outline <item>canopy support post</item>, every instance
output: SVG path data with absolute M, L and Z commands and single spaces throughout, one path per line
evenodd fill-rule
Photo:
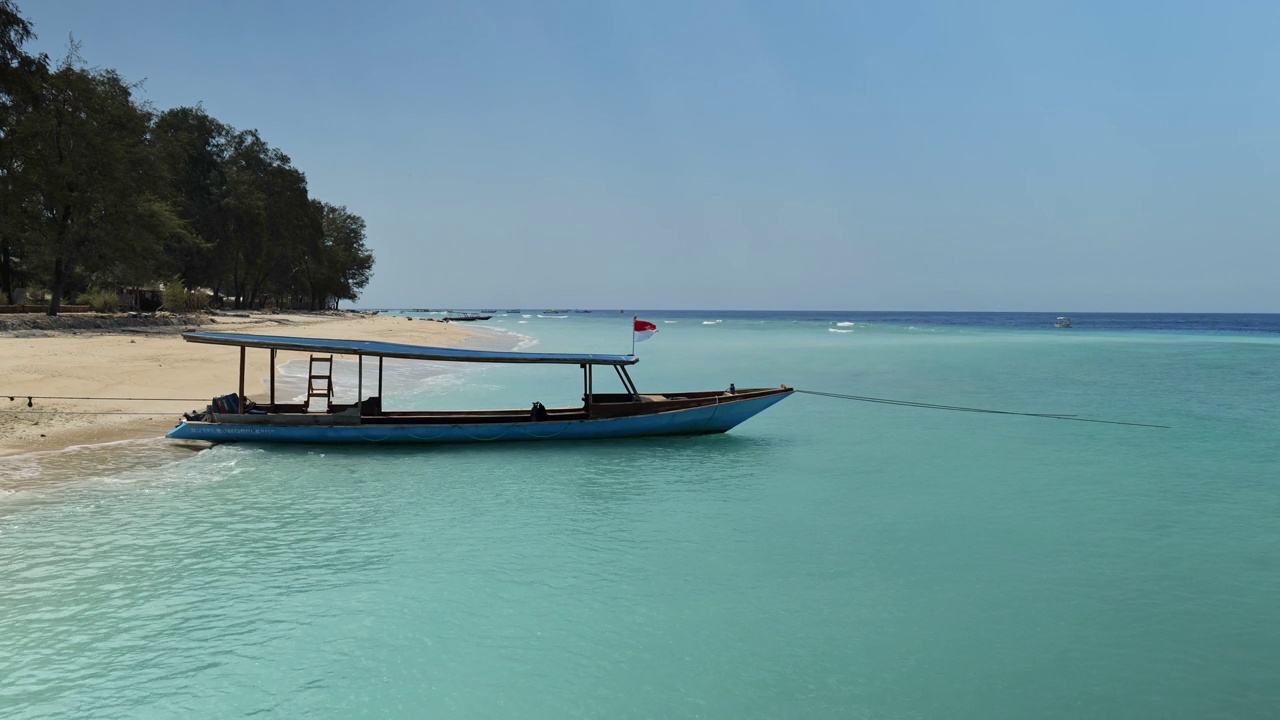
M 239 409 L 241 414 L 245 414 L 245 369 L 246 347 L 241 345 L 240 349 L 239 370 Z
M 273 414 L 276 412 L 276 394 L 275 375 L 277 350 L 273 347 L 270 351 L 270 407 Z
M 638 391 L 625 366 L 618 366 L 632 395 L 638 399 L 639 395 Z
M 383 395 L 383 365 L 384 357 L 379 355 L 378 362 L 378 389 L 379 405 L 381 405 L 381 399 Z
M 639 395 L 625 368 L 620 365 L 615 365 L 614 367 L 626 391 L 635 399 L 639 399 Z
M 363 355 L 359 354 L 357 355 L 358 365 L 357 404 L 357 408 L 361 408 L 363 400 L 362 384 L 363 374 Z

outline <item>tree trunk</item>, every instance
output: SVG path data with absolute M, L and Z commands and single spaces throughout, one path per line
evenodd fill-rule
M 57 231 L 57 245 L 60 253 L 56 256 L 52 283 L 50 304 L 47 312 L 47 316 L 57 316 L 59 310 L 65 282 L 65 271 L 64 254 L 70 251 L 67 241 L 67 233 L 72 215 L 72 209 L 70 205 L 66 205 L 63 209 L 62 217 Z
M 52 283 L 50 304 L 47 313 L 48 316 L 57 316 L 59 311 L 65 278 L 63 258 L 59 257 L 55 261 Z
M 243 300 L 245 285 L 241 275 L 239 260 L 237 260 L 234 267 L 232 285 L 235 298 L 234 303 L 234 309 L 238 310 L 243 309 Z
M 0 294 L 6 303 L 12 303 L 14 286 L 12 264 L 12 253 L 10 245 L 7 241 L 0 241 Z
M 251 292 L 249 295 L 250 307 L 251 310 L 254 302 L 261 299 L 260 294 L 262 284 L 262 280 L 260 279 L 255 281 Z M 260 303 L 258 307 L 262 307 Z

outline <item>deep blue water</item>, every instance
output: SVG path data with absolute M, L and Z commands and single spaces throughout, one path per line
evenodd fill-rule
M 1103 313 L 967 312 L 819 311 L 797 311 L 627 310 L 647 318 L 670 319 L 718 318 L 748 320 L 760 319 L 784 321 L 823 322 L 853 321 L 891 326 L 912 326 L 1036 330 L 1054 331 L 1053 321 L 1060 316 L 1072 317 L 1074 330 L 1092 331 L 1173 332 L 1228 334 L 1280 334 L 1280 314 L 1202 313 Z M 618 310 L 593 310 L 591 315 L 617 315 Z
M 1053 323 L 1058 316 L 1070 316 L 1077 331 L 1171 332 L 1222 334 L 1280 334 L 1280 313 L 1164 313 L 990 312 L 851 311 L 833 310 L 781 311 L 735 310 L 640 310 L 594 309 L 589 313 L 571 313 L 572 317 L 601 319 L 636 314 L 649 319 L 705 319 L 710 318 L 812 322 L 835 322 L 851 320 L 888 326 L 905 326 L 986 329 L 1055 330 Z M 523 309 L 522 313 L 535 315 L 545 311 L 541 309 Z M 502 317 L 506 312 L 499 310 L 496 317 Z

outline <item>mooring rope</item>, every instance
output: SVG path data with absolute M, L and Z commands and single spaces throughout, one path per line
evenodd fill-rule
M 1148 428 L 1171 429 L 1167 425 L 1086 418 L 1074 415 L 1053 413 L 1034 413 L 940 404 L 818 391 L 795 389 L 797 393 L 838 399 L 915 408 L 1028 417 Z M 20 398 L 27 398 L 27 408 L 33 407 L 32 399 L 69 400 L 147 401 L 204 402 L 203 398 L 96 397 L 64 396 L 5 395 L 0 392 L 0 397 L 8 397 L 10 401 Z M 78 415 L 128 415 L 151 416 L 172 414 L 172 411 L 143 412 L 139 411 L 96 411 L 40 410 L 0 410 L 3 414 Z M 560 434 L 563 429 L 551 436 Z
M 47 396 L 29 395 L 22 393 L 0 393 L 0 397 L 7 397 L 11 401 L 20 398 L 25 398 L 29 401 L 35 399 L 64 400 L 94 400 L 117 401 L 169 401 L 202 402 L 206 401 L 210 398 L 175 398 L 153 397 L 101 397 L 79 396 Z
M 1074 415 L 1049 413 L 1033 413 L 928 403 L 827 392 L 795 389 L 796 393 L 864 402 L 918 408 L 989 414 L 1007 415 L 1128 426 L 1167 429 L 1171 426 L 1154 424 L 1085 418 Z
M 172 410 L 150 412 L 130 411 L 78 411 L 56 410 L 0 410 L 0 414 L 25 415 L 131 415 L 158 416 L 168 416 L 174 414 Z

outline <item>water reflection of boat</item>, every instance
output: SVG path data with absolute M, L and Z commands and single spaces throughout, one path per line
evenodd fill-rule
M 572 440 L 671 435 L 684 436 L 724 433 L 795 392 L 790 387 L 709 391 L 641 395 L 626 370 L 639 359 L 633 355 L 528 353 L 444 348 L 366 341 L 197 332 L 183 335 L 186 341 L 240 348 L 239 393 L 219 398 L 203 412 L 188 413 L 167 438 L 221 442 L 352 443 L 454 443 L 488 441 Z M 537 364 L 554 364 L 581 369 L 584 393 L 582 406 L 548 408 L 536 402 L 531 409 L 468 411 L 383 410 L 383 358 L 439 362 Z M 324 354 L 311 357 L 307 402 L 276 402 L 275 386 L 276 355 L 278 351 Z M 245 351 L 249 348 L 270 350 L 269 401 L 253 403 L 245 395 Z M 357 356 L 356 403 L 333 403 L 333 354 Z M 613 369 L 622 385 L 623 393 L 594 393 L 594 368 Z M 363 386 L 365 357 L 376 358 L 376 385 Z
M 1061 316 L 1056 319 L 1054 323 L 1054 327 L 1059 328 L 1072 328 L 1072 322 L 1071 317 Z

